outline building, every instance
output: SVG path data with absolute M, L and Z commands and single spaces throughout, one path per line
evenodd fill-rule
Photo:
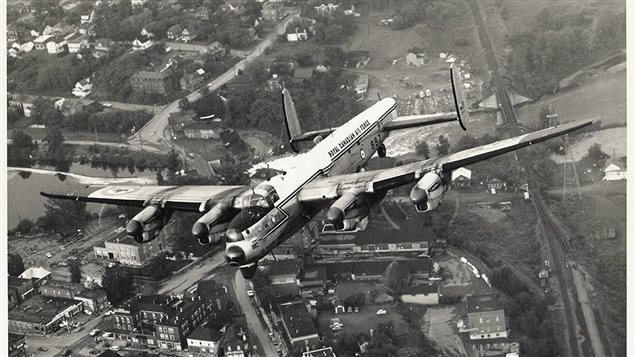
M 294 75 L 293 73 L 294 80 L 301 82 L 308 79 L 311 79 L 313 75 L 313 68 L 311 67 L 299 67 L 294 70 Z
M 208 21 L 209 20 L 212 13 L 210 9 L 208 7 L 204 6 L 200 6 L 200 7 L 196 9 L 193 15 L 196 18 L 204 21 Z
M 76 53 L 80 51 L 84 48 L 88 48 L 88 40 L 86 36 L 79 33 L 74 34 L 74 35 L 67 39 L 67 44 L 69 53 Z
M 279 3 L 272 2 L 268 2 L 262 5 L 261 16 L 263 20 L 270 21 L 277 21 L 280 7 Z
M 251 350 L 254 343 L 253 338 L 250 336 L 245 317 L 241 316 L 234 319 L 233 323 L 226 330 L 221 345 L 224 351 L 226 357 L 244 357 L 251 356 Z
M 296 352 L 303 352 L 313 350 L 320 346 L 320 338 L 312 317 L 308 306 L 303 302 L 295 303 L 287 303 L 279 305 L 280 318 L 286 336 Z
M 92 23 L 92 22 L 94 18 L 94 10 L 91 10 L 91 12 L 87 14 L 84 14 L 80 15 L 80 23 L 83 24 Z
M 331 347 L 326 347 L 318 349 L 304 352 L 303 351 L 302 357 L 336 357 L 336 356 Z
M 506 183 L 501 180 L 496 178 L 493 178 L 487 181 L 488 192 L 489 191 L 493 193 L 497 190 L 505 189 L 506 187 Z
M 95 41 L 93 48 L 92 55 L 96 58 L 100 58 L 108 55 L 110 52 L 114 44 L 113 40 L 107 39 L 100 39 Z
M 282 78 L 278 76 L 279 75 L 274 73 L 271 78 L 268 79 L 266 83 L 265 90 L 268 91 L 278 91 L 282 90 L 283 85 L 282 84 Z
M 205 73 L 204 69 L 200 68 L 198 70 L 191 73 L 185 74 L 179 81 L 182 89 L 192 91 L 201 85 L 202 85 L 205 79 Z
M 627 176 L 627 174 L 626 170 L 622 170 L 619 166 L 613 163 L 610 163 L 604 170 L 605 176 L 604 174 L 603 181 L 611 181 L 626 180 Z
M 143 36 L 149 39 L 154 37 L 155 36 L 154 33 L 150 32 L 145 28 L 143 28 L 140 33 L 142 37 Z
M 80 293 L 74 296 L 74 299 L 78 301 L 82 301 L 84 309 L 98 314 L 110 307 L 105 290 L 100 288 L 96 288 L 92 289 L 86 289 Z
M 41 295 L 46 297 L 61 298 L 73 300 L 76 295 L 78 295 L 86 289 L 80 284 L 76 284 L 63 281 L 55 280 L 51 280 L 40 287 L 39 291 Z
M 466 300 L 468 309 L 467 318 L 468 321 L 467 328 L 469 332 L 470 340 L 507 338 L 508 336 L 505 314 L 503 309 L 498 302 L 496 295 L 492 294 L 482 295 L 467 296 Z
M 149 39 L 144 42 L 139 40 L 140 39 L 136 38 L 135 39 L 132 44 L 132 49 L 133 51 L 144 50 L 151 47 L 153 45 L 153 41 Z
M 303 29 L 300 33 L 297 28 L 296 28 L 295 32 L 291 33 L 287 33 L 287 41 L 290 42 L 305 41 L 309 38 L 308 33 L 306 29 Z
M 161 234 L 155 239 L 146 243 L 138 243 L 131 237 L 123 232 L 99 245 L 93 247 L 95 257 L 109 260 L 116 261 L 122 264 L 134 266 L 142 266 L 162 252 L 168 249 L 171 245 L 166 234 Z
M 52 273 L 41 267 L 33 267 L 29 268 L 19 275 L 20 278 L 25 279 L 32 279 L 34 288 L 37 289 L 42 285 L 49 281 L 51 278 L 51 274 Z
M 141 7 L 149 1 L 147 0 L 131 0 L 131 6 L 134 7 Z
M 300 267 L 298 262 L 291 260 L 285 260 L 276 262 L 271 265 L 267 275 L 268 275 L 270 285 L 297 284 L 297 280 L 300 273 Z
M 9 276 L 8 279 L 8 294 L 9 308 L 21 304 L 25 300 L 35 294 L 35 290 L 31 279 L 26 279 L 17 277 Z
M 90 78 L 86 78 L 76 83 L 76 84 L 72 91 L 72 94 L 78 97 L 83 98 L 84 98 L 90 94 L 92 90 L 93 85 L 91 82 Z
M 405 59 L 405 63 L 412 66 L 415 66 L 419 67 L 424 65 L 425 63 L 425 55 L 422 53 L 418 53 L 410 52 L 406 55 Z
M 471 185 L 471 170 L 462 167 L 453 171 L 452 172 L 451 177 L 452 185 L 456 187 L 467 187 Z
M 168 39 L 173 40 L 177 39 L 182 33 L 183 29 L 179 24 L 175 24 L 177 25 L 174 25 L 167 30 L 166 35 Z
M 439 288 L 438 284 L 432 283 L 434 284 L 427 284 L 410 286 L 405 288 L 402 292 L 401 299 L 403 303 L 411 303 L 423 305 L 439 305 Z
M 317 6 L 314 6 L 315 11 L 316 9 L 317 14 L 322 16 L 331 14 L 339 8 L 341 4 L 337 4 L 330 3 L 326 4 L 321 4 Z
M 209 327 L 199 326 L 187 337 L 187 347 L 189 352 L 194 353 L 206 353 L 212 355 L 216 355 L 221 342 L 222 334 L 217 330 Z
M 217 126 L 204 123 L 194 123 L 183 127 L 183 132 L 185 137 L 193 139 L 206 139 L 220 140 L 220 130 Z
M 170 74 L 165 72 L 158 72 L 140 71 L 131 76 L 130 81 L 132 88 L 135 92 L 146 94 L 155 94 L 168 95 L 174 90 L 174 86 L 172 78 Z
M 8 331 L 21 334 L 47 334 L 57 330 L 60 322 L 67 320 L 82 310 L 82 302 L 68 299 L 52 298 L 48 298 L 41 295 L 35 295 L 24 301 L 21 306 L 15 308 L 9 311 L 8 316 Z
M 326 272 L 326 268 L 322 267 L 315 267 L 311 268 L 306 268 L 300 277 L 299 282 L 301 290 L 300 292 L 302 296 L 308 295 L 310 297 L 317 295 L 322 295 L 325 293 L 327 276 Z
M 28 41 L 23 43 L 20 45 L 20 52 L 28 53 L 34 49 L 34 44 L 32 41 Z
M 42 35 L 33 40 L 35 50 L 46 50 L 47 48 L 47 43 L 52 40 L 54 36 L 50 34 L 46 34 L 48 35 Z
M 61 54 L 67 51 L 67 49 L 68 49 L 66 40 L 65 40 L 61 38 L 54 38 L 52 39 L 46 43 L 46 48 L 48 53 L 51 54 Z
M 362 73 L 358 74 L 358 75 L 354 85 L 354 90 L 355 90 L 357 94 L 365 94 L 368 92 L 369 80 L 369 76 L 366 74 Z
M 76 27 L 72 25 L 67 23 L 64 20 L 59 22 L 52 27 L 52 31 L 51 34 L 62 37 L 62 38 L 74 32 L 75 28 Z
M 26 351 L 26 336 L 23 334 L 18 334 L 8 333 L 8 357 L 27 357 L 28 355 Z
M 401 258 L 397 259 L 348 261 L 343 262 L 320 263 L 307 266 L 307 270 L 317 267 L 322 267 L 326 269 L 326 276 L 329 281 L 348 280 L 382 280 L 388 266 L 395 261 L 399 262 L 408 267 L 408 272 L 413 278 L 424 279 L 429 278 L 433 269 L 433 264 L 430 258 L 422 257 L 424 258 L 408 259 Z
M 186 43 L 189 42 L 195 38 L 196 38 L 197 34 L 195 29 L 191 27 L 187 27 L 182 30 L 180 38 L 182 41 Z

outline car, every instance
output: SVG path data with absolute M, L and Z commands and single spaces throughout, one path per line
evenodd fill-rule
M 112 103 L 104 102 L 103 101 L 102 106 L 106 108 L 111 108 L 113 106 Z
M 126 219 L 126 214 L 123 214 L 123 213 L 119 215 L 118 218 L 121 219 Z
M 76 254 L 80 251 L 77 249 L 72 249 L 70 253 L 72 254 Z
M 338 325 L 331 327 L 332 331 L 338 331 L 342 330 L 342 326 Z
M 247 293 L 247 295 L 251 297 L 255 295 L 255 294 L 254 290 L 248 290 Z
M 93 329 L 89 334 L 90 336 L 94 336 L 98 334 L 98 333 L 102 331 L 99 329 Z
M 111 346 L 110 345 L 109 350 L 114 351 L 119 351 L 121 349 L 120 346 L 114 345 L 115 346 Z
M 58 248 L 62 251 L 65 251 L 67 249 L 63 246 L 61 246 Z
M 46 255 L 46 257 L 50 259 L 51 257 L 52 259 L 52 254 L 49 252 L 47 252 Z
M 110 311 L 106 311 L 104 315 L 107 316 L 113 315 L 114 313 L 114 311 L 112 310 L 108 310 Z
M 61 261 L 63 262 L 60 262 L 56 263 L 60 266 L 64 267 L 68 266 L 68 263 Z
M 379 315 L 383 315 L 387 313 L 386 310 L 381 309 L 377 311 L 376 314 Z
M 105 338 L 114 338 L 114 334 L 111 332 L 104 332 L 106 333 L 102 334 L 102 337 Z
M 92 313 L 90 310 L 86 309 L 82 311 L 85 312 L 83 313 L 89 316 L 93 314 Z
M 41 351 L 45 352 L 48 351 L 48 348 L 44 346 L 42 346 L 40 347 L 36 350 Z

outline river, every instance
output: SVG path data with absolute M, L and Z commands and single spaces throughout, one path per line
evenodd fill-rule
M 8 229 L 14 228 L 21 219 L 28 219 L 35 220 L 44 214 L 47 199 L 38 194 L 42 191 L 55 192 L 74 192 L 79 186 L 90 185 L 99 185 L 119 181 L 129 184 L 156 184 L 156 173 L 148 170 L 131 173 L 127 170 L 120 170 L 115 173 L 111 170 L 93 167 L 73 162 L 69 170 L 69 175 L 56 174 L 52 166 L 38 166 L 18 172 L 16 168 L 9 168 L 8 177 Z M 98 212 L 102 208 L 101 204 L 90 204 L 86 207 L 92 212 Z M 129 178 L 137 178 L 132 180 Z

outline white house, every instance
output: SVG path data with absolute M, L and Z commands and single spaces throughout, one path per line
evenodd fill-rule
M 287 34 L 287 41 L 289 42 L 304 41 L 308 39 L 308 34 L 305 28 L 303 31 L 301 32 L 296 31 L 295 33 L 291 33 Z
M 23 52 L 27 53 L 34 49 L 34 43 L 30 41 L 29 41 L 20 45 L 20 51 Z
M 604 170 L 605 175 L 603 178 L 604 181 L 612 181 L 625 180 L 627 177 L 627 172 L 615 164 L 611 163 Z
M 154 33 L 147 31 L 146 27 L 145 29 L 144 27 L 141 32 L 141 35 L 147 37 L 147 38 L 151 38 L 154 37 Z
M 221 341 L 222 335 L 219 331 L 214 329 L 202 326 L 198 326 L 187 338 L 188 352 L 205 354 L 208 353 L 211 355 L 216 355 L 219 345 Z
M 47 49 L 47 44 L 53 37 L 53 35 L 47 34 L 37 37 L 33 42 L 36 50 L 43 50 Z
M 51 54 L 59 54 L 65 52 L 67 48 L 67 44 L 66 40 L 60 39 L 55 39 L 46 43 L 46 48 L 48 53 Z
M 82 48 L 84 48 L 88 46 L 88 38 L 85 36 L 78 33 L 68 39 L 67 40 L 67 44 L 69 52 L 70 53 L 75 53 L 79 52 Z
M 406 288 L 403 292 L 401 296 L 403 303 L 412 303 L 422 305 L 439 305 L 439 289 L 438 284 L 426 284 L 424 285 L 417 285 Z
M 72 94 L 78 97 L 83 98 L 87 96 L 91 93 L 92 89 L 92 84 L 90 80 L 90 78 L 86 78 L 82 80 L 76 83 L 76 84 L 72 91 Z
M 144 42 L 141 41 L 136 38 L 135 39 L 132 44 L 132 50 L 134 51 L 139 50 L 143 50 L 148 48 L 152 46 L 153 44 L 152 40 L 148 40 Z
M 94 15 L 94 10 L 92 10 L 89 14 L 85 14 L 81 15 L 80 20 L 81 24 L 90 23 L 93 21 Z
M 452 172 L 451 178 L 452 184 L 458 187 L 462 187 L 469 186 L 471 181 L 471 170 L 470 170 L 466 168 L 462 167 L 453 171 Z

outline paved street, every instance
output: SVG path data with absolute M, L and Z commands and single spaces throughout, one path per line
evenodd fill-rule
M 144 110 L 156 114 L 161 112 L 164 108 L 164 106 L 150 105 L 145 105 L 129 103 L 122 102 L 104 101 L 99 101 L 103 104 L 107 103 L 111 105 L 110 108 L 115 109 L 130 111 L 135 111 Z M 64 97 L 66 100 L 65 102 L 70 104 L 71 103 L 79 102 L 83 104 L 88 104 L 96 100 L 87 98 L 68 97 Z M 37 95 L 31 95 L 34 97 L 40 97 L 50 99 L 58 99 L 63 97 L 55 96 L 57 97 L 50 96 Z M 23 95 L 20 93 L 9 93 L 9 95 Z
M 239 62 L 226 72 L 207 84 L 209 91 L 213 91 L 217 89 L 234 78 L 239 70 L 244 70 L 248 64 L 252 62 L 262 54 L 264 50 L 273 44 L 279 34 L 284 33 L 287 25 L 300 14 L 294 13 L 281 22 L 274 31 L 256 46 L 247 57 Z M 130 139 L 131 142 L 137 142 L 141 139 L 148 144 L 160 147 L 171 138 L 166 138 L 165 130 L 168 124 L 168 119 L 170 114 L 179 111 L 178 104 L 178 100 L 168 105 L 141 129 L 134 134 Z M 195 101 L 201 97 L 200 90 L 192 93 L 187 96 L 189 101 Z
M 95 344 L 92 337 L 89 335 L 90 331 L 96 327 L 103 319 L 103 317 L 97 317 L 86 323 L 81 331 L 75 333 L 69 334 L 64 333 L 60 335 L 54 334 L 50 334 L 45 337 L 41 336 L 27 336 L 27 352 L 32 353 L 39 357 L 48 357 L 61 355 L 65 349 L 70 348 L 75 352 L 72 356 L 77 356 L 79 351 Z M 42 346 L 48 348 L 48 351 L 38 351 L 38 348 Z M 85 355 L 88 355 L 88 348 Z M 81 313 L 77 315 L 82 315 Z
M 234 285 L 234 289 L 238 303 L 239 303 L 242 310 L 247 319 L 248 326 L 250 331 L 259 341 L 258 345 L 264 350 L 258 355 L 267 356 L 276 356 L 278 355 L 268 335 L 267 331 L 261 322 L 251 301 L 246 291 L 246 282 L 241 273 L 238 269 L 235 274 Z

